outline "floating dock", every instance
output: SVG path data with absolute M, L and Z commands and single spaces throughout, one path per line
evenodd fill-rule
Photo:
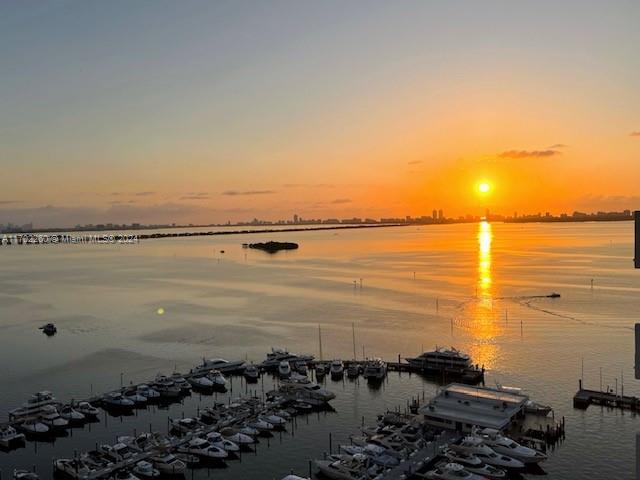
M 580 380 L 578 392 L 573 396 L 573 407 L 579 409 L 586 409 L 591 405 L 597 405 L 634 411 L 640 411 L 640 398 L 631 396 L 618 395 L 617 393 L 585 389 L 582 388 L 582 383 Z

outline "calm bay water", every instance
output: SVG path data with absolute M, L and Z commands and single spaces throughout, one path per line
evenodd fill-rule
M 591 407 L 586 411 L 573 410 L 572 401 L 584 363 L 585 384 L 592 388 L 609 387 L 640 396 L 640 382 L 633 379 L 633 327 L 640 309 L 640 273 L 632 268 L 632 222 L 591 224 L 474 224 L 265 234 L 149 240 L 136 245 L 22 246 L 1 247 L 0 296 L 0 417 L 36 390 L 51 389 L 62 399 L 80 398 L 118 386 L 122 372 L 125 383 L 148 379 L 160 371 L 186 370 L 205 356 L 262 360 L 272 345 L 298 352 L 318 353 L 318 325 L 322 326 L 324 357 L 352 358 L 351 323 L 356 323 L 357 355 L 378 356 L 391 360 L 440 345 L 460 347 L 488 369 L 486 383 L 520 386 L 537 401 L 553 405 L 557 416 L 566 416 L 567 437 L 544 465 L 550 479 L 634 478 L 635 436 L 640 420 L 632 413 Z M 308 459 L 320 457 L 328 448 L 328 433 L 343 442 L 358 429 L 363 415 L 369 419 L 419 393 L 433 394 L 436 386 L 416 376 L 391 376 L 382 390 L 371 390 L 363 383 L 327 383 L 337 394 L 334 413 L 299 420 L 295 434 L 261 443 L 255 458 L 246 457 L 210 474 L 219 478 L 278 479 L 292 468 L 306 474 Z M 189 415 L 212 399 L 196 395 L 165 412 L 140 412 L 137 417 L 103 421 L 52 444 L 27 444 L 26 449 L 0 454 L 0 468 L 5 472 L 36 464 L 44 479 L 50 474 L 50 458 L 68 456 L 136 429 L 166 428 L 166 415 Z M 297 241 L 301 249 L 272 255 L 240 248 L 244 241 L 272 240 Z M 46 322 L 57 323 L 59 334 L 48 339 L 36 328 Z M 562 298 L 534 298 L 556 290 Z M 235 395 L 246 387 L 236 379 Z M 206 478 L 208 471 L 198 471 L 195 476 Z

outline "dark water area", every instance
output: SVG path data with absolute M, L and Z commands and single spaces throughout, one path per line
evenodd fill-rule
M 536 401 L 554 406 L 556 418 L 566 417 L 566 440 L 553 451 L 543 466 L 549 479 L 634 478 L 635 438 L 639 420 L 635 414 L 591 406 L 587 411 L 573 410 L 572 399 L 582 374 L 588 388 L 616 388 L 629 395 L 640 395 L 640 383 L 633 379 L 633 327 L 640 309 L 640 273 L 633 269 L 632 223 L 628 222 L 559 225 L 468 224 L 362 230 L 255 234 L 251 241 L 294 241 L 300 249 L 269 254 L 241 248 L 247 237 L 233 236 L 149 240 L 133 245 L 50 245 L 2 247 L 0 281 L 0 419 L 35 391 L 49 388 L 60 400 L 80 399 L 127 383 L 148 380 L 160 372 L 187 370 L 204 356 L 261 361 L 272 345 L 318 356 L 318 324 L 322 329 L 324 358 L 353 358 L 351 324 L 356 324 L 356 356 L 377 356 L 392 360 L 441 345 L 454 346 L 468 353 L 487 369 L 486 383 L 521 387 Z M 229 462 L 228 468 L 193 473 L 197 478 L 280 478 L 292 470 L 307 475 L 309 458 L 322 458 L 331 431 L 335 444 L 347 442 L 349 434 L 357 433 L 364 415 L 371 423 L 377 414 L 405 403 L 412 395 L 435 395 L 436 385 L 416 376 L 391 374 L 382 389 L 372 390 L 364 383 L 326 382 L 336 396 L 333 413 L 299 417 L 295 430 L 259 443 L 257 454 Z M 50 443 L 27 443 L 26 448 L 0 455 L 3 479 L 14 469 L 35 466 L 45 479 L 50 475 L 52 458 L 67 457 L 105 442 L 113 443 L 116 436 L 152 428 L 166 432 L 167 416 L 191 415 L 214 399 L 195 395 L 166 410 L 140 410 L 134 417 L 101 417 L 101 421 Z M 37 328 L 48 321 L 57 324 L 59 334 L 47 338 Z M 233 397 L 248 393 L 241 379 L 235 379 Z M 555 290 L 561 298 L 540 298 Z

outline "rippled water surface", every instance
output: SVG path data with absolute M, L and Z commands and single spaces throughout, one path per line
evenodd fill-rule
M 258 234 L 148 240 L 136 245 L 26 246 L 0 247 L 0 386 L 0 417 L 36 390 L 51 389 L 60 399 L 82 398 L 121 384 L 148 379 L 160 371 L 186 370 L 205 356 L 262 360 L 271 346 L 287 347 L 292 351 L 318 354 L 318 325 L 322 328 L 324 358 L 353 358 L 352 322 L 356 330 L 356 354 L 394 359 L 441 345 L 455 345 L 487 368 L 487 384 L 516 385 L 566 418 L 567 437 L 544 465 L 549 479 L 634 478 L 635 434 L 640 424 L 635 414 L 592 407 L 585 411 L 573 410 L 571 401 L 583 369 L 586 387 L 623 389 L 625 394 L 640 395 L 640 382 L 633 380 L 633 325 L 640 311 L 640 273 L 632 268 L 632 222 L 592 224 L 475 224 Z M 299 420 L 296 430 L 261 443 L 256 454 L 230 463 L 228 469 L 196 472 L 197 477 L 265 479 L 279 478 L 292 468 L 306 474 L 309 460 L 327 451 L 329 431 L 338 443 L 384 409 L 402 405 L 411 395 L 434 394 L 436 386 L 417 377 L 393 374 L 381 390 L 371 390 L 363 383 L 327 383 L 336 393 L 335 412 Z M 0 467 L 5 473 L 35 464 L 44 478 L 49 477 L 51 458 L 67 456 L 136 429 L 165 428 L 167 415 L 190 414 L 213 399 L 196 395 L 167 411 L 144 411 L 132 418 L 109 418 L 50 444 L 28 443 L 25 449 L 0 454 Z M 297 241 L 301 248 L 272 255 L 240 247 L 243 242 L 269 240 Z M 55 322 L 60 333 L 48 339 L 37 328 L 45 322 Z M 246 385 L 236 379 L 235 394 L 246 392 Z M 555 290 L 562 298 L 539 298 Z

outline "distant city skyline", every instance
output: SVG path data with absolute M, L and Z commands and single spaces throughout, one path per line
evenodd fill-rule
M 81 223 L 220 223 L 251 218 L 285 218 L 292 210 L 305 217 L 386 217 L 423 214 L 439 204 L 454 217 L 470 213 L 526 211 L 558 212 L 632 209 L 640 205 L 636 179 L 640 178 L 640 97 L 637 93 L 640 3 L 627 1 L 505 2 L 494 0 L 466 3 L 369 1 L 365 10 L 356 2 L 222 2 L 86 1 L 42 2 L 12 0 L 0 3 L 0 48 L 4 75 L 0 87 L 0 222 L 57 226 Z M 483 197 L 477 194 L 479 181 L 492 187 Z

